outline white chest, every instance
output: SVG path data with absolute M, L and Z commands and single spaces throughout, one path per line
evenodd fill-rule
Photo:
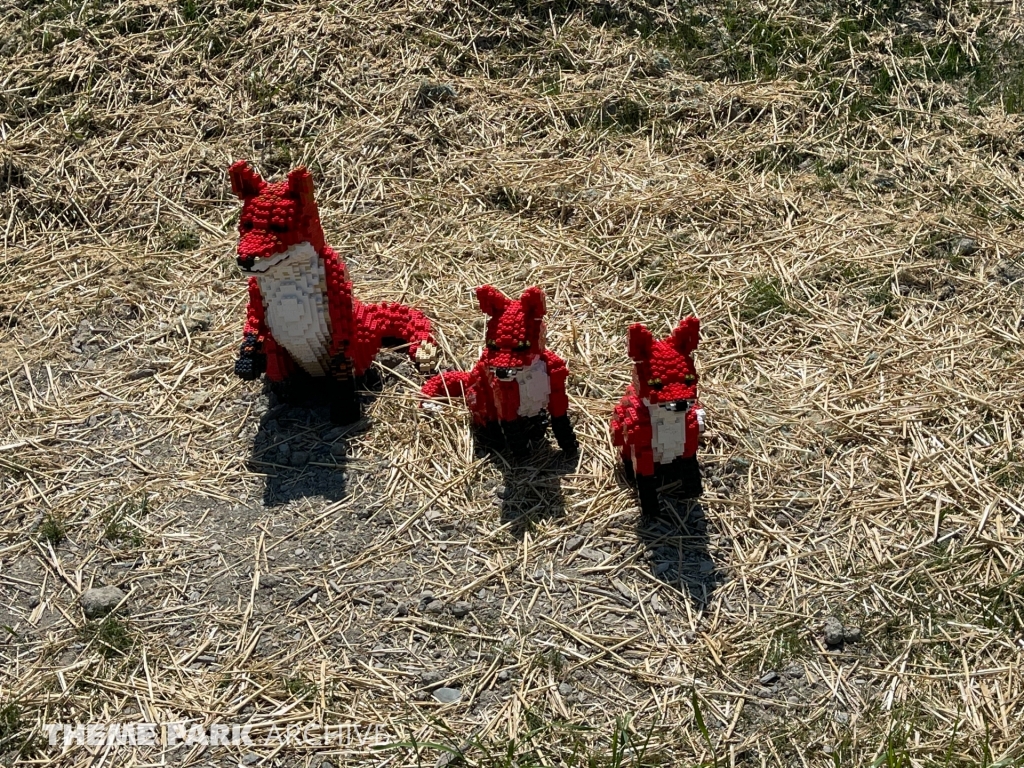
M 331 331 L 326 290 L 326 277 L 323 263 L 309 242 L 290 247 L 289 256 L 256 277 L 264 303 L 266 322 L 274 338 L 305 371 L 314 376 L 324 376 L 328 372 Z
M 687 413 L 683 411 L 669 411 L 656 405 L 648 405 L 652 429 L 652 440 L 653 458 L 656 463 L 669 463 L 684 454 L 686 443 L 686 421 Z
M 537 357 L 530 366 L 520 371 L 515 377 L 519 387 L 519 407 L 517 412 L 519 416 L 535 416 L 548 407 L 551 392 L 550 379 L 543 358 Z

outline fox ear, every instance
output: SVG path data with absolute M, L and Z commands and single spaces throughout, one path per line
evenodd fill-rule
M 542 289 L 536 285 L 525 290 L 520 298 L 521 304 L 527 315 L 536 318 L 543 317 L 546 313 L 545 295 Z
M 254 197 L 265 187 L 266 183 L 249 165 L 247 161 L 239 160 L 230 166 L 228 172 L 232 190 L 235 195 L 243 200 Z
M 628 330 L 627 341 L 627 349 L 628 355 L 634 362 L 643 362 L 649 360 L 654 342 L 653 336 L 650 332 L 644 325 L 638 323 L 630 326 Z
M 693 316 L 688 316 L 682 320 L 673 332 L 671 337 L 671 341 L 674 347 L 683 354 L 689 354 L 698 347 L 699 339 L 699 319 Z
M 308 209 L 315 207 L 312 176 L 305 166 L 300 166 L 292 170 L 288 175 L 288 183 L 291 194 L 298 202 L 301 208 Z
M 481 311 L 493 317 L 499 314 L 506 308 L 509 303 L 509 299 L 498 289 L 490 285 L 485 285 L 477 288 L 476 293 Z

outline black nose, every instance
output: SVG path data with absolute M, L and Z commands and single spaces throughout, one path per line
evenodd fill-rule
M 509 369 L 505 368 L 496 368 L 495 371 L 497 377 L 501 379 L 508 378 L 509 374 Z
M 679 400 L 668 403 L 667 410 L 674 411 L 686 412 L 689 408 L 691 404 L 689 400 Z

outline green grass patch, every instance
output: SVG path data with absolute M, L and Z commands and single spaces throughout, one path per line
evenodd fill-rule
M 126 621 L 115 615 L 110 615 L 100 620 L 87 623 L 81 632 L 84 641 L 95 646 L 101 655 L 108 659 L 126 656 L 134 646 L 134 638 Z
M 57 546 L 65 540 L 66 536 L 66 528 L 62 518 L 49 512 L 43 519 L 39 526 L 38 531 L 40 540 L 50 543 L 53 546 Z
M 752 280 L 741 298 L 739 308 L 739 315 L 742 320 L 749 321 L 761 320 L 772 314 L 800 314 L 787 300 L 781 282 L 775 277 L 760 276 Z

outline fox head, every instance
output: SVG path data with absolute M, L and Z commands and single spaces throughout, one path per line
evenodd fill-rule
M 628 354 L 635 364 L 633 379 L 634 390 L 650 405 L 660 405 L 670 410 L 687 410 L 696 399 L 698 378 L 691 353 L 697 348 L 699 337 L 699 318 L 690 316 L 683 319 L 667 339 L 656 341 L 648 329 L 642 324 L 633 324 L 628 331 Z
M 529 366 L 544 349 L 545 337 L 543 317 L 546 313 L 545 296 L 542 289 L 536 286 L 526 289 L 518 300 L 511 300 L 493 286 L 485 285 L 477 289 L 477 296 L 481 310 L 490 317 L 487 324 L 482 360 L 498 380 L 511 381 L 521 369 Z
M 300 166 L 289 173 L 285 182 L 268 183 L 244 161 L 239 161 L 230 166 L 228 173 L 233 193 L 243 201 L 239 224 L 238 265 L 245 273 L 261 273 L 288 257 L 288 248 L 304 242 L 309 242 L 318 253 L 324 248 L 324 238 L 313 193 L 312 177 L 306 168 Z

